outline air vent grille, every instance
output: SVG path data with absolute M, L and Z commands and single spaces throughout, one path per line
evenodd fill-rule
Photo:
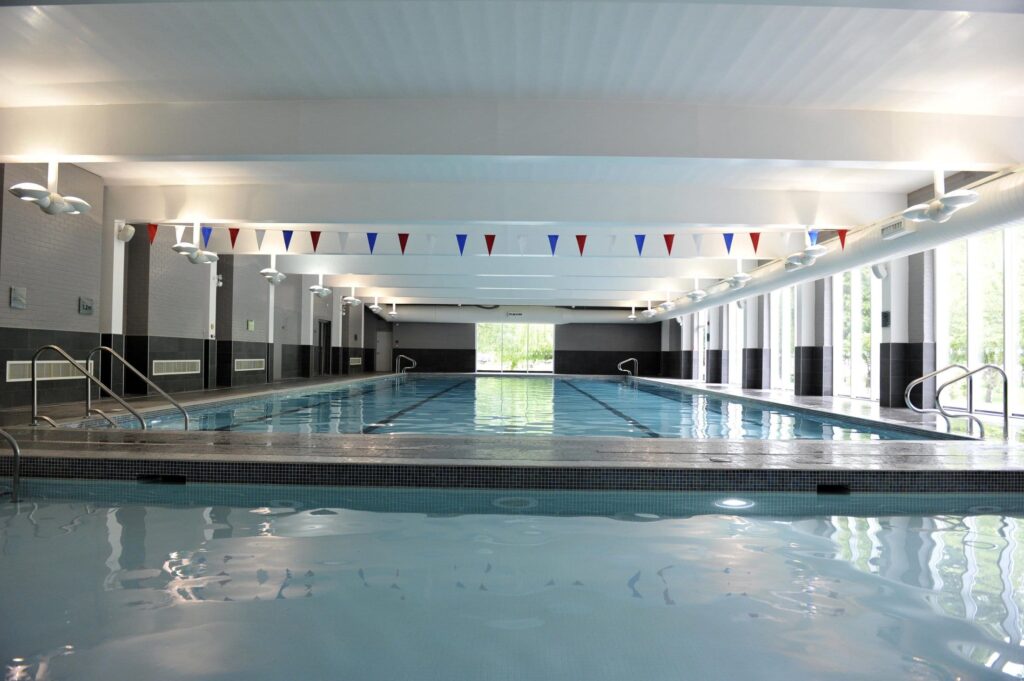
M 363 362 L 363 357 L 350 357 L 350 366 L 361 366 Z
M 236 359 L 234 362 L 234 368 L 236 372 L 253 371 L 260 371 L 265 370 L 266 363 L 266 359 Z
M 185 360 L 154 360 L 152 363 L 152 376 L 158 376 L 181 375 L 192 375 L 201 373 L 201 359 L 187 359 Z
M 40 381 L 69 380 L 85 380 L 84 376 L 79 372 L 67 360 L 39 360 L 37 364 L 37 376 Z M 6 366 L 6 381 L 10 383 L 17 382 L 31 382 L 32 361 L 28 360 L 21 361 L 7 361 Z M 93 373 L 93 361 L 89 362 L 87 367 L 84 360 L 75 360 L 78 365 L 86 369 L 89 373 Z

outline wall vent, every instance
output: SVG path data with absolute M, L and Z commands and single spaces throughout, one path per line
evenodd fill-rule
M 234 369 L 236 372 L 255 371 L 261 371 L 265 370 L 266 364 L 266 360 L 261 358 L 262 359 L 234 359 Z
M 880 231 L 881 238 L 884 240 L 891 240 L 911 233 L 915 231 L 914 227 L 902 218 L 898 218 L 881 226 Z
M 37 376 L 40 381 L 67 380 L 85 380 L 84 376 L 72 367 L 71 363 L 65 360 L 39 360 L 37 364 Z M 22 361 L 7 361 L 6 366 L 6 381 L 10 383 L 17 382 L 31 382 L 31 367 L 32 363 L 29 359 Z M 87 367 L 84 360 L 76 360 L 77 364 L 86 369 L 89 373 L 93 373 L 93 361 L 89 362 Z
M 154 360 L 152 363 L 152 376 L 187 375 L 201 374 L 201 359 L 188 359 L 186 360 Z
M 363 362 L 363 357 L 350 357 L 349 362 L 351 366 L 361 366 Z

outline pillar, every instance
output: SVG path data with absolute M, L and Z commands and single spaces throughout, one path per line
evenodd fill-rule
M 681 330 L 678 318 L 661 322 L 661 375 L 670 378 L 682 378 L 682 369 L 681 338 Z
M 101 260 L 100 317 L 101 344 L 111 348 L 123 355 L 125 350 L 124 327 L 125 250 L 126 244 L 116 237 L 125 224 L 123 220 L 114 220 L 107 218 L 103 222 Z M 107 354 L 103 352 L 98 369 L 100 378 L 116 394 L 124 394 L 124 370 L 120 362 L 115 361 Z M 147 240 L 146 225 L 138 225 L 134 239 Z
M 796 395 L 819 396 L 830 396 L 833 392 L 832 306 L 831 277 L 797 284 L 797 335 L 795 351 L 795 373 L 794 390 Z
M 343 374 L 342 349 L 344 345 L 345 332 L 344 325 L 347 306 L 342 302 L 342 298 L 345 294 L 346 289 L 334 288 L 330 300 L 332 301 L 331 316 L 332 323 L 331 328 L 331 368 L 333 374 Z
M 727 306 L 718 306 L 708 310 L 708 342 L 706 362 L 706 383 L 723 384 L 728 382 L 728 311 Z
M 745 300 L 743 308 L 744 319 L 743 366 L 742 387 L 746 389 L 766 389 L 770 387 L 771 376 L 770 365 L 770 312 L 768 295 L 759 295 Z
M 905 391 L 908 384 L 915 379 L 936 369 L 934 251 L 927 251 L 888 262 L 885 267 L 887 273 L 882 282 L 882 337 L 879 349 L 879 405 L 885 407 L 905 408 Z M 936 382 L 932 379 L 912 390 L 912 401 L 919 406 L 934 408 Z
M 360 374 L 364 371 L 363 367 L 364 357 L 363 349 L 364 345 L 364 305 L 359 304 L 355 305 L 348 305 L 345 313 L 344 333 L 342 353 L 343 374 Z
M 678 317 L 680 328 L 680 344 L 681 366 L 680 378 L 690 380 L 694 379 L 696 375 L 697 357 L 695 352 L 696 314 L 692 313 Z

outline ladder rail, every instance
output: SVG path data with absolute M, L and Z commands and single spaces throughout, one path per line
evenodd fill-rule
M 617 364 L 617 369 L 621 372 L 625 373 L 627 377 L 636 376 L 639 372 L 639 363 L 637 359 L 633 357 L 625 359 Z M 634 368 L 633 372 L 623 367 L 624 365 L 632 361 Z
M 954 363 L 949 365 L 928 373 L 910 382 L 905 389 L 905 403 L 908 408 L 917 413 L 923 414 L 930 413 L 939 414 L 945 421 L 948 433 L 951 429 L 951 417 L 939 409 L 918 408 L 912 401 L 911 396 L 912 389 L 932 378 L 952 369 L 958 369 L 962 371 L 966 374 L 970 371 L 967 366 L 958 363 Z M 968 411 L 973 412 L 973 381 L 971 378 L 968 382 Z M 958 414 L 956 417 L 966 417 Z M 973 429 L 973 423 L 968 427 Z
M 1009 441 L 1009 425 L 1010 421 L 1008 388 L 1009 384 L 1008 376 L 1002 367 L 992 364 L 985 364 L 939 386 L 936 392 L 936 405 L 944 414 L 948 414 L 941 403 L 941 394 L 946 388 L 963 380 L 971 380 L 974 375 L 987 371 L 995 371 L 1002 377 L 1003 385 L 1002 399 L 1003 403 L 1003 439 Z M 981 437 L 984 438 L 984 427 L 980 419 L 975 415 L 971 404 L 967 416 L 974 419 L 978 424 L 981 431 Z
M 96 377 L 86 369 L 81 366 L 74 358 L 59 346 L 50 344 L 40 347 L 33 355 L 31 367 L 32 393 L 32 404 L 31 425 L 38 426 L 40 419 L 54 427 L 58 426 L 51 418 L 40 415 L 38 405 L 38 386 L 37 363 L 39 356 L 47 351 L 54 352 L 69 362 L 72 367 L 80 373 L 90 382 L 95 384 L 117 402 L 137 419 L 143 431 L 147 428 L 144 418 L 133 408 L 106 386 Z M 87 410 L 86 416 L 90 415 Z
M 87 357 L 86 366 L 93 358 L 94 354 L 105 352 L 120 362 L 123 367 L 128 369 L 182 413 L 184 421 L 184 430 L 189 430 L 190 424 L 189 415 L 182 405 L 164 391 L 158 385 L 132 365 L 119 353 L 108 346 L 98 346 L 90 351 Z M 91 405 L 91 384 L 86 384 L 87 394 L 86 402 L 87 412 L 91 413 L 93 409 Z M 111 421 L 110 417 L 96 409 L 99 415 Z
M 20 448 L 15 438 L 3 429 L 0 429 L 0 438 L 7 442 L 11 449 L 13 454 L 12 475 L 12 502 L 17 502 L 18 498 L 20 481 L 20 469 L 21 453 Z
M 417 368 L 418 364 L 415 359 L 403 354 L 399 354 L 396 358 L 395 363 L 395 373 L 402 375 L 406 374 L 411 369 Z M 403 369 L 400 367 L 403 359 L 407 360 L 412 363 Z

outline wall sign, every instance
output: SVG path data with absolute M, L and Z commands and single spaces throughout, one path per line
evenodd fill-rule
M 246 330 L 249 331 L 255 331 L 255 321 L 253 320 L 246 320 Z
M 81 315 L 92 315 L 94 308 L 94 301 L 92 298 L 84 297 L 79 297 L 78 306 L 78 313 Z
M 11 287 L 10 292 L 10 307 L 14 309 L 27 309 L 27 289 L 24 287 Z

